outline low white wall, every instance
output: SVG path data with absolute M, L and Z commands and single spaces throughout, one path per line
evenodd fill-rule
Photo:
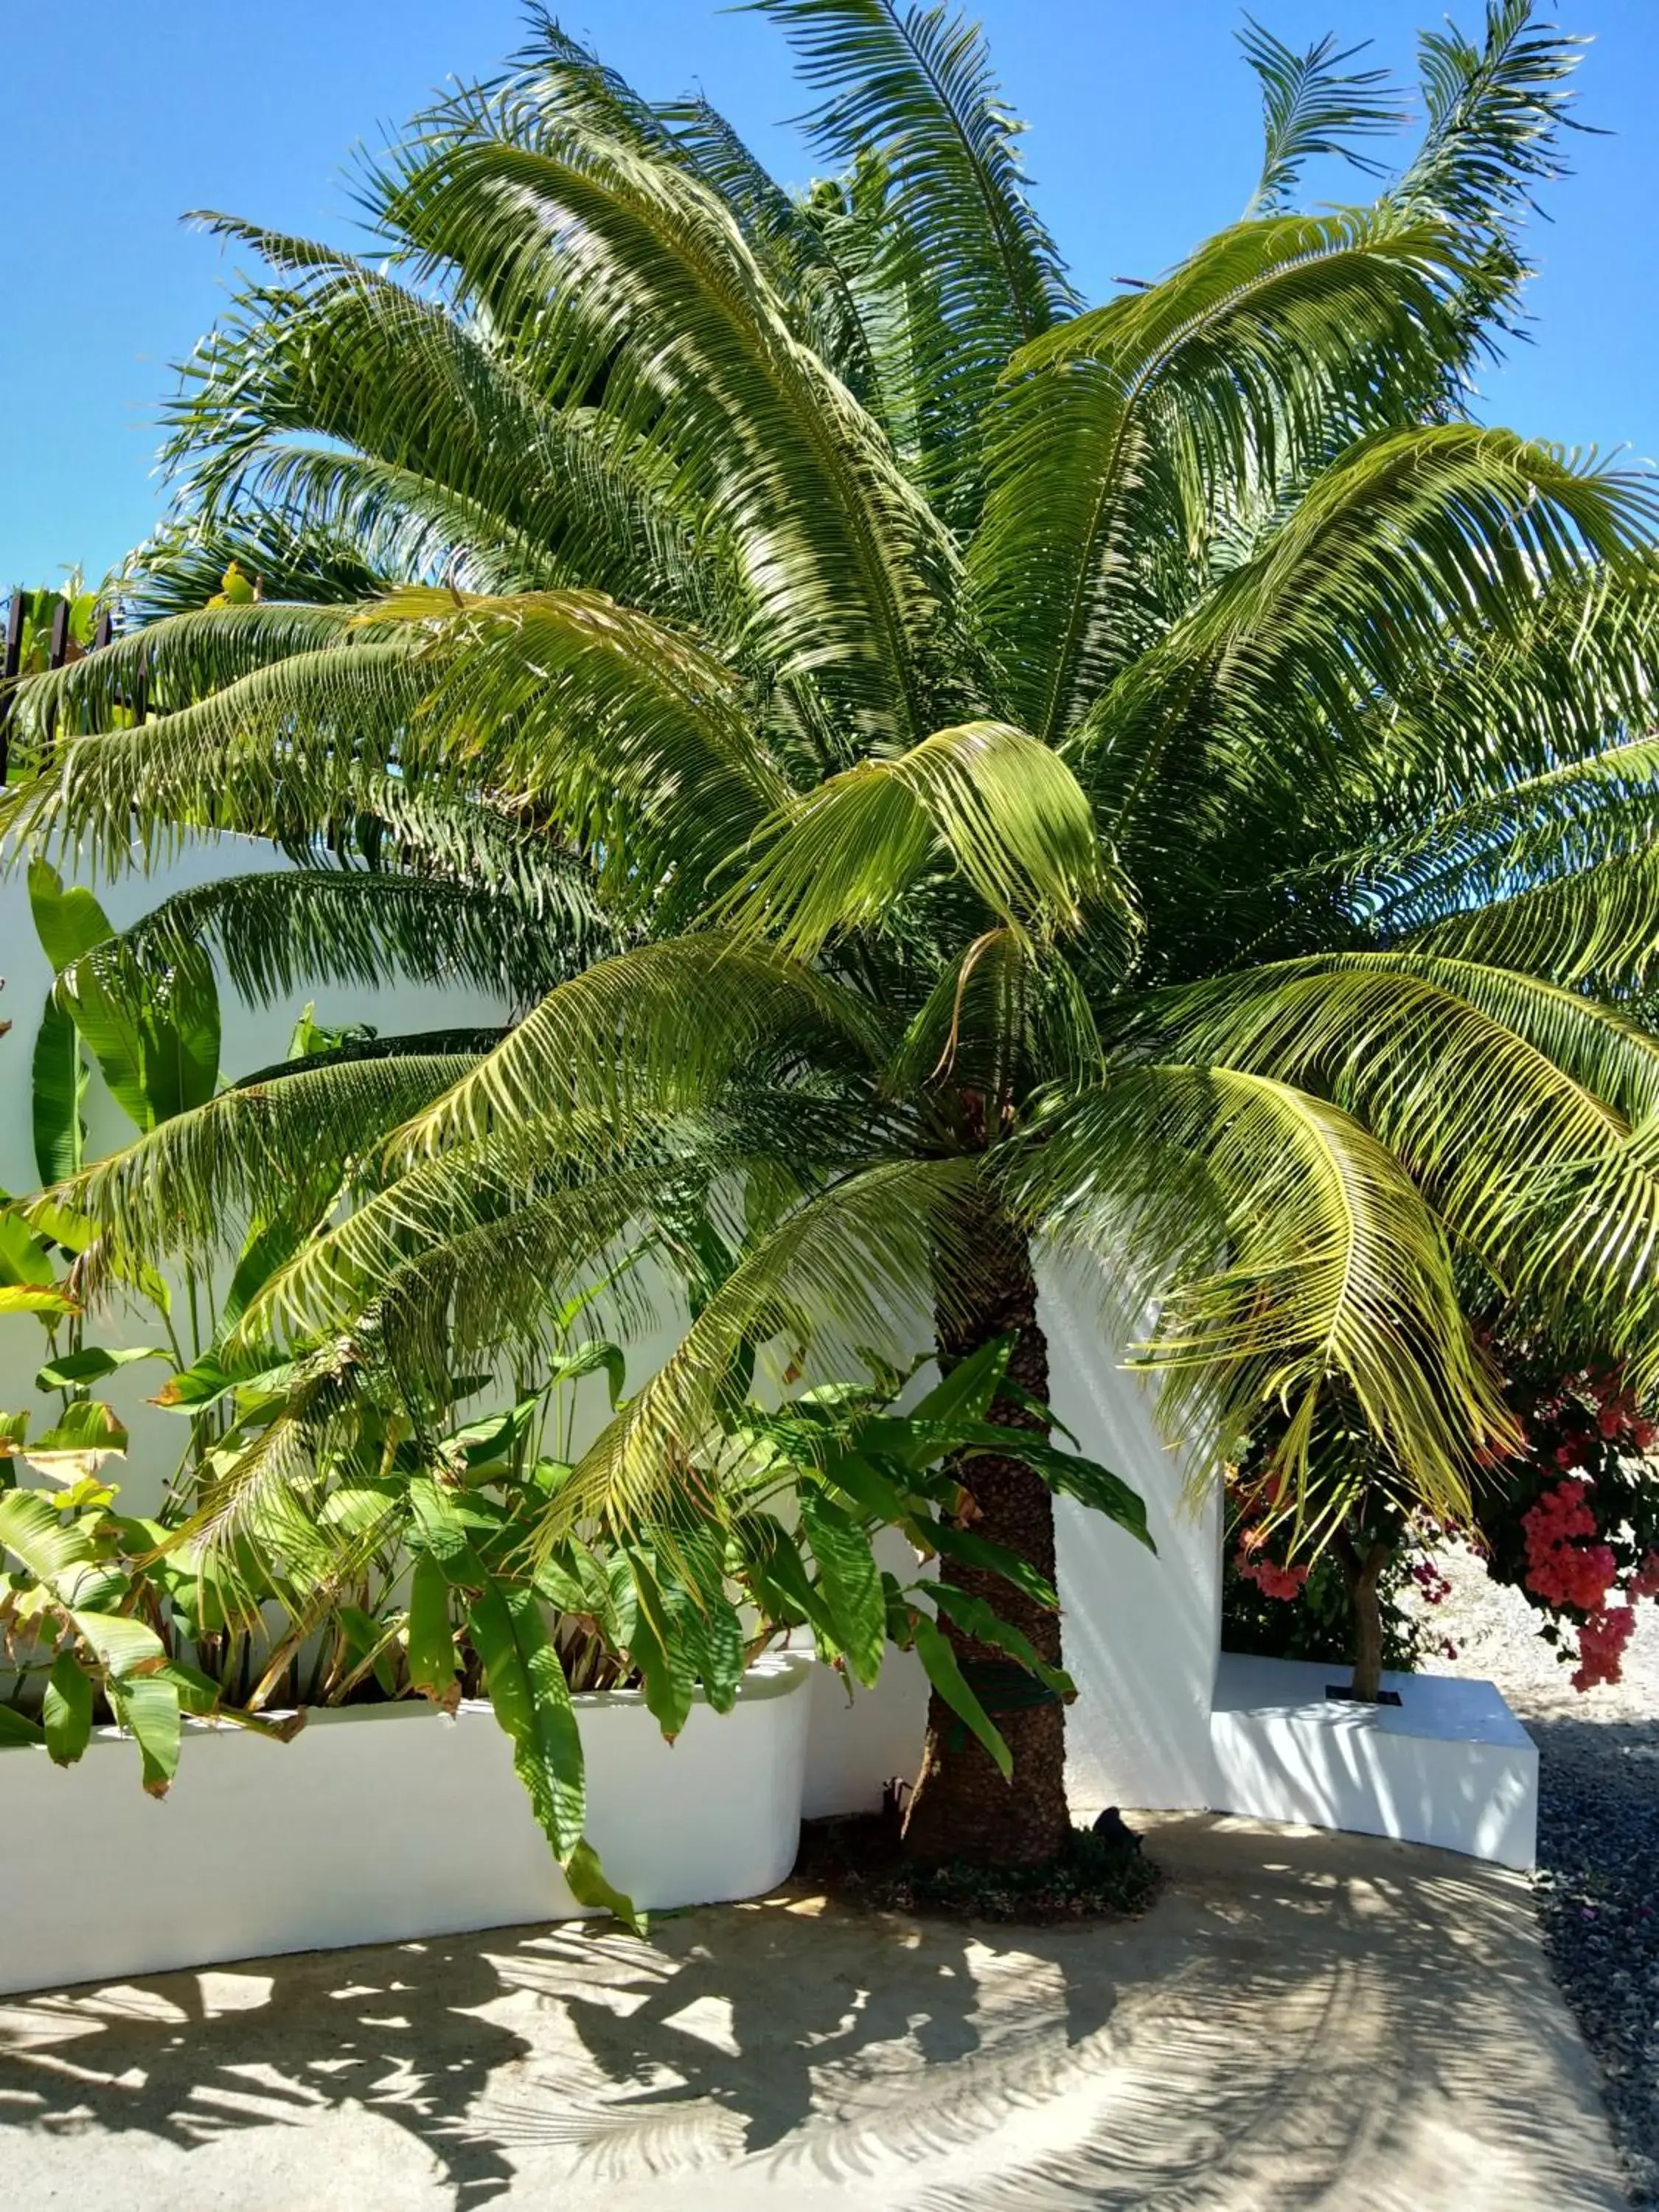
M 1114 1335 L 1106 1311 L 1106 1286 L 1097 1262 L 1050 1254 L 1039 1264 L 1040 1317 L 1048 1340 L 1051 1403 L 1085 1453 L 1112 1468 L 1145 1498 L 1156 1556 L 1102 1516 L 1065 1498 L 1057 1502 L 1057 1551 L 1065 1657 L 1079 1693 L 1066 1714 L 1067 1784 L 1074 1807 L 1205 1808 L 1213 1801 L 1209 1719 L 1220 1632 L 1220 1482 L 1214 1478 L 1191 1496 L 1192 1456 L 1168 1446 L 1157 1426 L 1152 1387 L 1121 1364 L 1126 1350 Z
M 102 1730 L 76 1766 L 59 1771 L 40 1747 L 0 1750 L 0 1893 L 9 1901 L 0 1924 L 0 1991 L 13 1992 L 289 1951 L 405 1939 L 580 1915 L 513 1771 L 510 1745 L 487 1705 L 465 1705 L 453 1721 L 422 1703 L 314 1713 L 290 1743 L 277 1743 L 230 1728 L 190 1727 L 173 1788 L 159 1803 L 142 1793 L 137 1747 Z M 588 1833 L 611 1879 L 643 1909 L 724 1900 L 765 1893 L 789 1873 L 797 1846 L 813 1662 L 776 1653 L 752 1669 L 732 1713 L 717 1717 L 699 1701 L 672 1747 L 636 1692 L 577 1698 L 588 1780 Z M 64 1879 L 47 1838 L 74 1836 L 86 1879 Z
M 1399 1694 L 1400 1705 L 1364 1706 L 1328 1698 L 1327 1685 L 1346 1677 L 1345 1667 L 1229 1654 L 1220 1661 L 1212 1730 L 1216 1765 L 1214 1808 L 1271 1821 L 1296 1823 L 1429 1844 L 1526 1870 L 1535 1863 L 1539 1753 L 1492 1683 L 1460 1678 L 1386 1674 L 1382 1686 Z

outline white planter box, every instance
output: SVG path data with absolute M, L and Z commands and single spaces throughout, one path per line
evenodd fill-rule
M 159 1802 L 142 1793 L 137 1747 L 102 1730 L 76 1767 L 58 1770 L 39 1747 L 0 1750 L 0 1991 L 11 1992 L 290 1951 L 424 1936 L 580 1915 L 513 1770 L 510 1745 L 487 1705 L 465 1705 L 453 1721 L 423 1704 L 316 1711 L 288 1745 L 225 1727 L 191 1726 L 173 1789 Z M 730 1899 L 764 1893 L 788 1874 L 797 1851 L 813 1663 L 803 1655 L 776 1653 L 751 1668 L 734 1711 L 717 1717 L 699 1701 L 676 1744 L 666 1746 L 638 1692 L 583 1695 L 575 1699 L 586 1762 L 590 1837 L 611 1881 L 644 1909 Z
M 1325 1686 L 1348 1675 L 1345 1666 L 1223 1654 L 1219 1661 L 1211 1727 L 1215 1768 L 1214 1809 L 1273 1821 L 1299 1823 L 1435 1845 L 1525 1870 L 1533 1867 L 1536 1844 L 1538 1753 L 1529 1737 L 1491 1683 L 1439 1676 L 1385 1674 L 1382 1686 L 1401 1694 L 1400 1706 L 1364 1706 L 1326 1698 Z

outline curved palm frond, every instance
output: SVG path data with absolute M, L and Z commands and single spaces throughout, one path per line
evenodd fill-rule
M 690 1110 L 712 1102 L 744 1062 L 767 1050 L 801 1062 L 831 1048 L 843 1062 L 849 1050 L 869 1065 L 879 1054 L 879 1026 L 856 994 L 830 978 L 768 949 L 709 933 L 644 945 L 594 966 L 556 988 L 480 1064 L 397 1134 L 396 1150 L 409 1157 L 553 1115 Z
M 448 577 L 501 590 L 571 586 L 621 594 L 668 615 L 706 617 L 712 602 L 704 571 L 710 547 L 677 514 L 659 464 L 597 431 L 591 409 L 550 400 L 529 375 L 518 351 L 489 330 L 461 321 L 441 301 L 318 246 L 296 285 L 244 289 L 233 314 L 189 364 L 169 412 L 168 460 L 185 477 L 185 502 L 205 520 L 249 504 L 290 529 L 357 537 L 379 569 L 403 580 Z M 218 216 L 211 226 L 270 256 L 292 251 L 294 242 Z
M 374 1054 L 341 1054 L 326 1064 L 272 1071 L 267 1079 L 225 1090 L 204 1105 L 165 1121 L 127 1147 L 91 1164 L 51 1194 L 52 1201 L 90 1217 L 122 1252 L 149 1265 L 179 1255 L 205 1260 L 237 1241 L 252 1221 L 286 1215 L 309 1225 L 327 1206 L 349 1176 L 362 1170 L 378 1181 L 380 1150 L 387 1133 L 452 1086 L 477 1057 L 477 1052 L 432 1051 L 428 1038 L 380 1039 Z
M 1239 225 L 1213 240 L 1159 284 L 1074 319 L 1014 357 L 988 430 L 991 489 L 969 561 L 974 591 L 1016 716 L 1044 739 L 1059 737 L 1163 624 L 1164 612 L 1145 555 L 1161 531 L 1183 546 L 1212 489 L 1253 471 L 1271 479 L 1300 450 L 1319 447 L 1334 414 L 1374 404 L 1377 349 L 1398 354 L 1403 375 L 1414 358 L 1439 359 L 1448 296 L 1462 264 L 1458 246 L 1446 230 L 1353 214 L 1322 218 L 1277 217 Z
M 1261 175 L 1246 210 L 1247 218 L 1285 211 L 1299 185 L 1303 165 L 1310 159 L 1336 155 L 1368 176 L 1383 174 L 1383 164 L 1361 149 L 1361 142 L 1397 135 L 1407 118 L 1401 102 L 1401 89 L 1381 66 L 1346 71 L 1343 65 L 1367 50 L 1368 41 L 1344 49 L 1328 34 L 1300 51 L 1291 47 L 1248 15 L 1238 40 L 1261 87 L 1265 144 Z
M 311 983 L 374 986 L 394 975 L 433 985 L 463 984 L 516 1001 L 540 996 L 597 953 L 618 950 L 617 933 L 592 895 L 590 878 L 573 867 L 555 878 L 558 903 L 533 912 L 509 902 L 498 885 L 471 884 L 367 866 L 334 866 L 222 878 L 169 896 L 121 935 L 141 963 L 165 960 L 185 945 L 204 944 L 214 952 L 235 989 L 251 1003 L 269 1004 Z
M 1492 1380 L 1482 1370 L 1460 1309 L 1442 1227 L 1389 1148 L 1341 1109 L 1285 1081 L 1237 1066 L 1156 1065 L 1130 1072 L 1069 1103 L 1015 1165 L 1013 1187 L 1020 1206 L 1057 1238 L 1096 1250 L 1110 1271 L 1127 1319 L 1138 1325 L 1152 1301 L 1159 1301 L 1144 1359 L 1165 1378 L 1165 1404 L 1176 1422 L 1216 1435 L 1224 1451 L 1271 1405 L 1288 1416 L 1278 1465 L 1297 1492 L 1298 1510 L 1317 1519 L 1307 1455 L 1324 1392 L 1340 1376 L 1417 1492 L 1454 1519 L 1467 1518 L 1471 1473 L 1512 1431 Z
M 839 1377 L 864 1366 L 870 1352 L 900 1360 L 935 1308 L 969 1310 L 986 1258 L 973 1226 L 979 1167 L 972 1160 L 897 1160 L 868 1167 L 805 1201 L 749 1250 L 699 1312 L 679 1347 L 597 1439 L 554 1503 L 542 1534 L 549 1538 L 589 1516 L 614 1526 L 638 1522 L 698 1481 L 691 1464 L 713 1422 L 720 1384 L 742 1348 L 785 1338 L 793 1367 Z
M 1012 726 L 986 721 L 937 732 L 902 757 L 867 762 L 829 780 L 762 828 L 740 860 L 742 880 L 714 909 L 717 919 L 739 936 L 771 935 L 787 956 L 811 960 L 830 939 L 875 924 L 929 865 L 947 857 L 1005 925 L 1047 936 L 1080 927 L 1085 902 L 1113 905 L 1119 933 L 1127 933 L 1133 908 L 1103 852 L 1087 801 L 1070 771 L 1054 753 Z
M 1499 1281 L 1557 1311 L 1571 1304 L 1595 1316 L 1616 1343 L 1626 1340 L 1659 1249 L 1659 1182 L 1644 1164 L 1625 1117 L 1533 1041 L 1477 1001 L 1517 1013 L 1527 1003 L 1526 1028 L 1579 1057 L 1622 1058 L 1626 1086 L 1646 1058 L 1611 1024 L 1573 1023 L 1562 995 L 1510 974 L 1505 994 L 1462 969 L 1456 991 L 1405 961 L 1364 960 L 1291 962 L 1209 983 L 1176 996 L 1168 1032 L 1182 1056 L 1244 1069 L 1317 1091 L 1362 1121 L 1421 1184 L 1455 1235 L 1474 1250 Z
M 651 418 L 653 437 L 724 521 L 741 558 L 753 601 L 752 640 L 789 683 L 810 676 L 833 684 L 868 731 L 915 737 L 925 725 L 921 689 L 944 647 L 939 629 L 951 600 L 954 557 L 948 537 L 904 477 L 879 427 L 799 339 L 730 212 L 708 187 L 676 165 L 647 161 L 621 144 L 543 123 L 510 103 L 443 132 L 409 156 L 386 200 L 397 223 L 429 253 L 463 270 L 514 325 L 574 288 L 605 331 L 604 412 L 623 422 Z
M 667 104 L 657 111 L 679 154 L 727 204 L 802 338 L 891 434 L 893 427 L 884 405 L 877 358 L 861 318 L 856 283 L 830 248 L 824 222 L 774 180 L 725 118 L 702 98 Z
M 1413 764 L 1407 751 L 1416 726 L 1376 714 L 1375 702 L 1419 695 L 1425 677 L 1465 639 L 1483 641 L 1525 629 L 1546 587 L 1582 588 L 1601 567 L 1635 564 L 1656 510 L 1653 483 L 1504 433 L 1455 422 L 1388 433 L 1361 441 L 1314 483 L 1258 557 L 1231 572 L 1097 702 L 1078 738 L 1079 769 L 1134 868 L 1133 820 L 1139 813 L 1158 841 L 1172 777 L 1188 787 L 1182 806 L 1222 816 L 1257 793 L 1260 831 L 1302 813 L 1310 778 L 1336 811 L 1358 793 L 1376 813 L 1412 765 L 1428 776 L 1435 761 L 1432 718 L 1419 726 L 1424 754 Z
M 1055 247 L 1030 201 L 1018 152 L 1017 126 L 1002 101 L 980 27 L 941 6 L 900 8 L 893 0 L 757 0 L 761 9 L 781 24 L 800 57 L 805 82 L 825 99 L 806 119 L 814 142 L 839 166 L 874 155 L 884 190 L 889 286 L 903 295 L 913 394 L 906 411 L 915 420 L 922 478 L 940 511 L 957 528 L 970 527 L 983 488 L 975 428 L 1008 355 L 1080 307 Z

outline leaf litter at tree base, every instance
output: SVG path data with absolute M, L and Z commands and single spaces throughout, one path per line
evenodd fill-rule
M 1073 1829 L 1067 1846 L 1059 1857 L 1032 1867 L 994 1867 L 957 1861 L 930 1867 L 908 1862 L 892 1821 L 878 1813 L 805 1821 L 793 1878 L 821 1890 L 836 1902 L 867 1911 L 1041 1925 L 1137 1917 L 1154 1903 L 1164 1886 L 1162 1870 L 1134 1845 L 1109 1839 L 1086 1829 Z

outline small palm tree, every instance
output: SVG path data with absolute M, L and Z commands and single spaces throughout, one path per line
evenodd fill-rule
M 1310 1474 L 1309 1443 L 1332 1392 L 1358 1408 L 1407 1494 L 1455 1514 L 1512 1431 L 1466 1324 L 1458 1275 L 1589 1322 L 1638 1363 L 1650 1357 L 1659 1044 L 1640 1019 L 1659 905 L 1651 485 L 1471 420 L 1468 378 L 1516 315 L 1519 216 L 1555 155 L 1573 45 L 1494 0 L 1481 38 L 1425 37 L 1423 141 L 1370 206 L 1311 216 L 1291 210 L 1306 157 L 1337 152 L 1365 169 L 1396 100 L 1376 74 L 1251 33 L 1268 145 L 1246 215 L 1158 282 L 1085 308 L 1034 210 L 981 40 L 958 20 L 875 0 L 761 0 L 797 46 L 833 180 L 790 198 L 703 102 L 650 106 L 539 15 L 521 69 L 438 108 L 368 180 L 382 261 L 218 220 L 270 266 L 188 367 L 172 416 L 180 517 L 130 568 L 126 636 L 24 695 L 19 727 L 59 732 L 52 769 L 9 804 L 16 832 L 85 840 L 112 865 L 203 824 L 281 840 L 304 865 L 173 902 L 137 933 L 158 959 L 179 936 L 213 938 L 250 990 L 398 970 L 497 982 L 521 1013 L 496 1043 L 387 1038 L 216 1100 L 85 1175 L 77 1194 L 117 1243 L 156 1258 L 281 1211 L 296 1180 L 336 1210 L 244 1316 L 245 1339 L 374 1340 L 414 1380 L 530 1342 L 620 1246 L 653 1245 L 695 1270 L 696 1316 L 678 1351 L 616 1418 L 550 1510 L 625 1516 L 686 1487 L 732 1382 L 778 1341 L 794 1376 L 931 1334 L 942 1364 L 1012 1337 L 1002 1419 L 1040 1431 L 1048 1383 L 1032 1237 L 1094 1251 L 1180 1425 L 1229 1438 L 1273 1408 L 1279 1492 L 1316 1542 L 1336 1507 Z M 1006 1686 L 992 1652 L 952 1630 L 957 1657 L 1012 1749 L 1012 1790 L 937 1699 L 908 1838 L 918 1855 L 1040 1861 L 1065 1838 L 1061 1708 Z M 1026 1466 L 980 1457 L 962 1468 L 961 1523 L 1026 1562 L 1020 1606 L 986 1591 L 1048 1662 L 1059 1659 L 1050 1494 Z M 972 1595 L 982 1570 L 954 1555 L 940 1569 Z M 151 718 L 116 726 L 142 672 Z

